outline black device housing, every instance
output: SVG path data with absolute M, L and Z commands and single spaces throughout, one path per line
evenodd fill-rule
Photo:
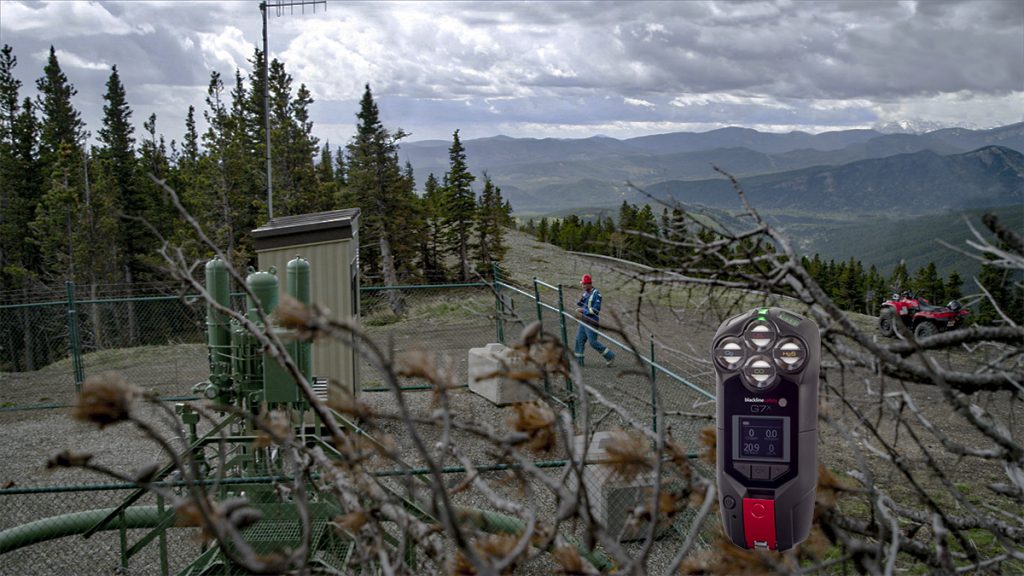
M 820 331 L 809 319 L 780 308 L 760 308 L 728 319 L 719 327 L 713 342 L 712 353 L 717 385 L 717 475 L 721 516 L 725 532 L 736 545 L 745 548 L 787 550 L 806 539 L 811 527 L 817 481 L 817 425 L 820 360 Z M 774 537 L 763 536 L 769 529 Z

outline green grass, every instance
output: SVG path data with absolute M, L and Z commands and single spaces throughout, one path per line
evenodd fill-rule
M 442 293 L 435 292 L 418 294 L 414 292 L 408 293 L 405 298 L 406 310 L 403 316 L 397 316 L 391 312 L 384 297 L 371 303 L 365 303 L 362 318 L 363 325 L 370 327 L 389 326 L 411 321 L 443 321 L 447 322 L 480 317 L 492 313 L 494 305 L 493 295 L 489 292 L 478 290 L 447 290 Z
M 182 354 L 186 349 L 201 347 L 205 349 L 205 344 L 199 343 L 174 344 L 143 346 L 86 352 L 82 354 L 82 360 L 85 367 L 91 369 L 115 370 L 121 368 L 159 362 L 171 356 Z M 72 372 L 72 358 L 69 356 L 41 368 L 36 373 L 41 376 L 66 375 Z

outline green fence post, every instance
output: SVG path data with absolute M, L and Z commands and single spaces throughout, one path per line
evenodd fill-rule
M 564 294 L 562 285 L 558 283 L 558 305 L 559 321 L 562 340 L 566 358 L 568 362 L 575 362 L 574 356 L 570 356 L 568 345 L 567 333 L 564 304 Z M 565 386 L 567 393 L 569 408 L 572 419 L 575 420 L 576 413 L 575 410 L 575 399 L 573 393 L 573 384 L 570 376 L 566 373 L 565 380 Z
M 495 295 L 496 325 L 496 334 L 497 342 L 504 344 L 505 342 L 503 328 L 504 305 L 501 298 L 500 269 L 497 262 L 492 262 L 493 284 L 493 288 Z
M 533 282 L 535 303 L 536 307 L 537 318 L 539 322 L 543 325 L 543 320 L 541 299 L 540 294 L 538 280 L 535 276 Z
M 76 393 L 81 391 L 81 387 L 84 380 L 84 372 L 82 364 L 75 298 L 75 292 L 74 281 L 66 281 L 67 305 L 69 340 L 69 346 L 72 358 L 73 374 L 75 385 Z
M 539 288 L 538 279 L 534 277 L 533 282 L 535 302 L 538 322 L 541 322 L 541 331 L 543 331 L 543 321 L 541 297 Z M 548 372 L 544 369 L 544 389 L 546 394 L 550 396 L 550 384 Z
M 650 336 L 650 360 L 651 382 L 651 394 L 652 416 L 652 430 L 657 433 L 657 422 L 658 412 L 656 388 L 656 378 L 657 370 L 655 364 L 655 344 L 653 332 Z

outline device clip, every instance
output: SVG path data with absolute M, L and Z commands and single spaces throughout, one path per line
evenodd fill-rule
M 774 504 L 774 500 L 763 499 L 743 498 L 743 523 L 747 549 L 768 549 L 777 550 Z

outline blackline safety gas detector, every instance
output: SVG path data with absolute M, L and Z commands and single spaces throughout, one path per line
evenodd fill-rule
M 749 549 L 787 550 L 806 539 L 811 526 L 817 480 L 817 417 L 820 353 L 820 334 L 816 325 L 808 319 L 780 308 L 760 308 L 731 318 L 722 324 L 715 335 L 712 354 L 717 377 L 717 478 L 720 491 L 720 509 L 724 531 L 736 545 Z

